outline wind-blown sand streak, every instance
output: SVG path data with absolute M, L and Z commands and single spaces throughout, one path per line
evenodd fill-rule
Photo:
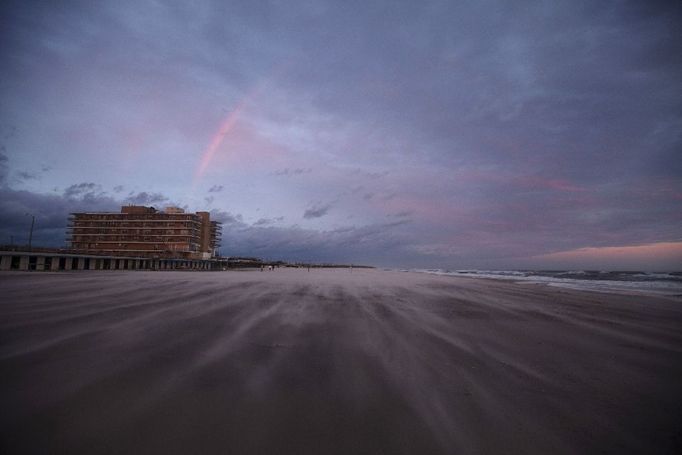
M 682 407 L 682 303 L 671 299 L 590 293 L 506 282 L 367 270 L 278 270 L 274 272 L 142 272 L 6 273 L 0 275 L 0 390 L 4 411 L 0 418 L 3 453 L 387 453 L 674 453 L 682 442 L 679 423 Z

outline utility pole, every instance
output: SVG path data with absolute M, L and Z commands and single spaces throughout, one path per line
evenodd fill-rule
M 28 247 L 29 251 L 31 251 L 32 245 L 32 238 L 35 220 L 35 216 L 27 213 L 26 215 L 32 217 L 32 220 L 29 235 L 28 243 Z

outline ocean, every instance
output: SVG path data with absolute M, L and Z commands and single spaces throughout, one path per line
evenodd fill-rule
M 414 269 L 410 271 L 440 275 L 487 279 L 503 279 L 526 283 L 542 283 L 550 286 L 602 292 L 641 293 L 652 295 L 661 295 L 682 297 L 682 272 L 661 272 L 657 273 L 637 271 L 584 271 L 548 270 L 533 271 L 527 270 L 458 270 L 436 269 Z

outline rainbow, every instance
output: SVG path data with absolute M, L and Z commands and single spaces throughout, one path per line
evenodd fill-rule
M 247 100 L 242 100 L 227 116 L 221 124 L 219 129 L 214 135 L 210 143 L 203 152 L 200 160 L 195 172 L 194 177 L 195 183 L 203 177 L 215 154 L 227 135 L 232 131 L 237 121 L 240 114 L 243 110 Z

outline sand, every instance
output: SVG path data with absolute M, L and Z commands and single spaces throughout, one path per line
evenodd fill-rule
M 682 446 L 682 302 L 663 298 L 582 292 L 537 285 L 371 270 L 279 270 L 272 272 L 90 272 L 36 273 L 8 272 L 0 274 L 0 452 L 7 453 L 433 454 L 502 453 L 509 454 L 674 453 Z

